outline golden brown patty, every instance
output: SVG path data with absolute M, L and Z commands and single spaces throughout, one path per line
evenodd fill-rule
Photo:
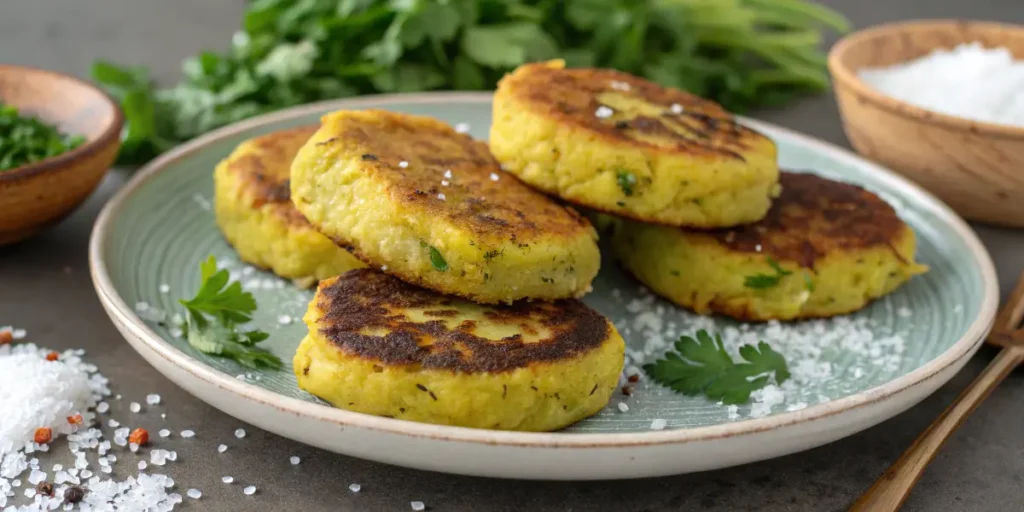
M 300 148 L 316 130 L 316 127 L 303 127 L 268 134 L 245 141 L 217 166 L 214 174 L 215 188 L 215 210 L 217 222 L 225 237 L 244 261 L 307 285 L 321 279 L 364 266 L 361 262 L 316 231 L 294 207 L 290 200 L 289 176 L 291 161 Z
M 624 73 L 605 69 L 564 69 L 558 61 L 524 65 L 502 79 L 496 94 L 490 140 L 491 149 L 504 167 L 531 185 L 583 206 L 643 221 L 703 228 L 728 226 L 757 221 L 766 213 L 777 186 L 776 148 L 770 139 L 738 123 L 731 114 L 713 102 Z
M 402 279 L 431 289 L 489 303 L 506 302 L 527 298 L 550 300 L 578 296 L 588 291 L 600 265 L 595 231 L 586 219 L 502 172 L 485 144 L 457 132 L 444 123 L 431 118 L 380 111 L 339 111 L 323 117 L 321 128 L 300 151 L 293 164 L 291 184 L 295 205 L 319 230 L 345 246 L 368 263 Z
M 417 421 L 484 428 L 527 430 L 550 430 L 561 428 L 601 410 L 614 390 L 622 367 L 624 341 L 606 319 L 577 300 L 519 303 L 507 306 L 485 306 L 422 289 L 376 271 L 363 268 L 322 282 L 305 318 L 310 331 L 295 355 L 294 368 L 300 387 L 344 409 Z
M 916 241 L 913 231 L 899 218 L 893 208 L 876 195 L 857 186 L 812 175 L 784 172 L 781 176 L 782 192 L 763 221 L 735 228 L 702 232 L 625 221 L 615 226 L 614 245 L 624 266 L 652 289 L 676 303 L 702 313 L 717 312 L 745 320 L 791 319 L 845 314 L 861 308 L 874 299 L 886 294 L 928 268 L 914 262 Z

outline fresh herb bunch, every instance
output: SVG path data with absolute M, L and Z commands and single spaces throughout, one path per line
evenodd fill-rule
M 790 374 L 784 357 L 762 341 L 757 346 L 743 345 L 739 351 L 744 361 L 738 363 L 725 351 L 720 335 L 713 337 L 705 330 L 699 330 L 695 338 L 683 336 L 674 345 L 674 351 L 667 352 L 663 358 L 644 366 L 644 370 L 657 382 L 688 396 L 704 394 L 710 399 L 719 400 L 726 404 L 742 404 L 748 401 L 752 392 L 774 382 L 780 385 L 789 378 Z
M 826 89 L 828 82 L 820 28 L 848 31 L 848 24 L 840 14 L 803 0 L 255 0 L 246 7 L 241 29 L 231 39 L 230 49 L 224 53 L 204 52 L 183 61 L 183 81 L 172 88 L 155 89 L 144 67 L 123 68 L 100 61 L 93 66 L 93 77 L 121 101 L 126 117 L 121 162 L 141 162 L 176 143 L 225 124 L 265 112 L 312 101 L 363 94 L 448 89 L 471 90 L 491 89 L 505 72 L 525 62 L 561 57 L 571 66 L 614 67 L 718 101 L 737 113 L 756 106 L 781 104 L 797 96 Z
M 194 298 L 179 301 L 187 310 L 185 327 L 189 344 L 195 349 L 207 354 L 230 358 L 249 368 L 264 368 L 280 369 L 283 363 L 277 356 L 254 345 L 268 338 L 268 334 L 260 330 L 242 331 L 237 326 L 251 321 L 251 313 L 256 310 L 256 301 L 250 292 L 243 291 L 239 282 L 230 282 L 229 271 L 222 269 L 218 270 L 215 258 L 211 255 L 208 259 L 200 264 L 202 283 Z
M 62 133 L 54 126 L 46 123 L 36 117 L 20 115 L 17 108 L 0 102 L 0 172 L 12 169 L 60 155 L 73 149 L 85 142 L 85 138 L 80 135 L 67 135 Z

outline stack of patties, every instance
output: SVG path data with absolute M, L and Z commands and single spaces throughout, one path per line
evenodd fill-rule
M 615 216 L 606 218 L 616 253 L 626 269 L 655 292 L 697 313 L 721 313 L 745 320 L 799 319 L 848 313 L 889 292 L 927 268 L 914 262 L 915 236 L 886 202 L 861 188 L 812 175 L 779 172 L 775 145 L 768 137 L 742 125 L 718 104 L 613 70 L 565 69 L 561 61 L 524 65 L 502 80 L 495 96 L 490 148 L 505 169 L 529 184 L 572 203 Z
M 415 421 L 483 428 L 542 431 L 561 428 L 601 410 L 615 389 L 623 362 L 624 342 L 609 321 L 576 299 L 588 291 L 601 263 L 594 229 L 586 219 L 503 173 L 485 145 L 435 119 L 380 111 L 341 111 L 324 116 L 322 125 L 297 154 L 291 169 L 291 198 L 296 208 L 317 230 L 370 265 L 321 282 L 304 318 L 310 330 L 294 357 L 294 368 L 300 387 L 338 407 L 354 411 Z

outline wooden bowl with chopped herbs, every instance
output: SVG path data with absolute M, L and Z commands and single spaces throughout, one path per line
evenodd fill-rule
M 0 65 L 0 245 L 10 244 L 27 238 L 67 216 L 93 191 L 116 157 L 119 147 L 123 117 L 117 104 L 100 89 L 80 79 L 50 71 L 10 65 Z

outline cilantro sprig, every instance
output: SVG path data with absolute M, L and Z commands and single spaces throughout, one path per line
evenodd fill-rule
M 637 182 L 636 176 L 631 172 L 623 170 L 618 170 L 616 173 L 617 184 L 626 196 L 632 196 L 634 192 L 634 188 Z
M 247 3 L 236 32 L 224 35 L 226 51 L 205 51 L 184 60 L 179 84 L 158 89 L 146 69 L 96 62 L 91 76 L 119 100 L 125 115 L 124 142 L 119 156 L 121 163 L 140 163 L 177 143 L 232 122 L 298 104 L 365 94 L 439 90 L 490 90 L 506 72 L 524 63 L 562 57 L 569 66 L 616 68 L 714 100 L 737 114 L 754 107 L 780 105 L 800 96 L 825 90 L 830 83 L 820 42 L 826 29 L 845 33 L 850 25 L 839 13 L 807 0 L 624 1 L 620 0 L 254 0 Z
M 775 274 L 758 274 L 747 276 L 744 281 L 744 286 L 748 288 L 757 289 L 764 289 L 773 287 L 779 284 L 782 278 L 792 274 L 792 271 L 785 270 L 775 259 L 769 256 L 766 260 L 768 264 L 773 270 Z
M 703 394 L 714 400 L 719 400 L 726 404 L 742 404 L 748 401 L 752 392 L 764 387 L 773 381 L 780 385 L 790 377 L 785 358 L 764 342 L 759 342 L 757 346 L 744 344 L 739 351 L 743 361 L 736 363 L 724 348 L 720 335 L 712 337 L 706 330 L 699 330 L 694 337 L 683 336 L 674 344 L 674 351 L 667 352 L 663 358 L 644 366 L 644 370 L 657 382 L 685 395 L 691 396 Z
M 200 264 L 202 284 L 194 297 L 179 301 L 187 310 L 185 328 L 189 344 L 198 351 L 212 355 L 230 358 L 249 368 L 261 368 L 280 369 L 283 363 L 275 354 L 254 345 L 267 339 L 269 335 L 261 330 L 242 331 L 238 326 L 252 320 L 252 313 L 258 308 L 251 292 L 243 291 L 239 282 L 230 282 L 230 275 L 226 269 L 218 269 L 215 257 L 211 256 Z

